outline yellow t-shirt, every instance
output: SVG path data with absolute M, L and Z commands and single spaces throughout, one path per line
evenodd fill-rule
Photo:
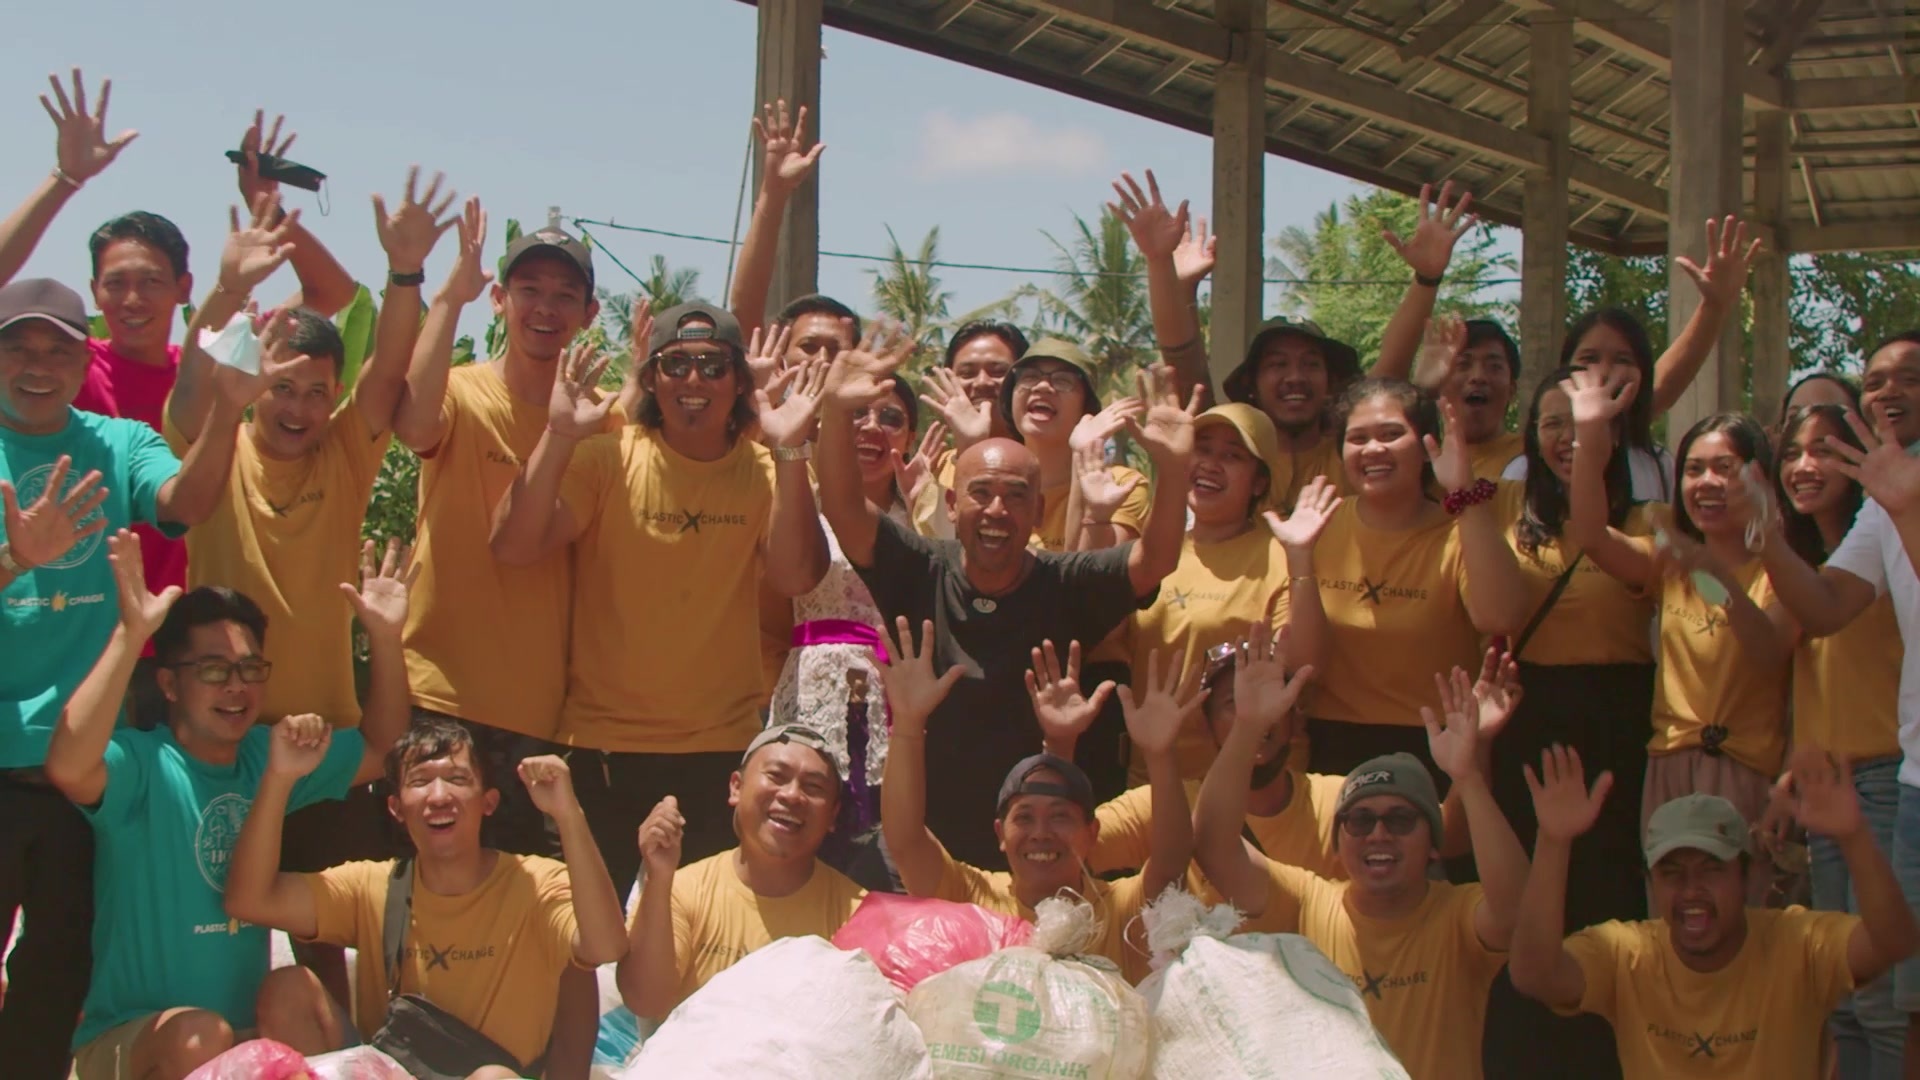
M 1806 1078 L 1820 1075 L 1821 1034 L 1830 1010 L 1854 988 L 1846 945 L 1860 918 L 1845 913 L 1812 911 L 1796 906 L 1784 910 L 1746 909 L 1747 939 L 1729 966 L 1709 974 L 1691 970 L 1675 956 L 1664 921 L 1608 922 L 1576 932 L 1564 944 L 1585 976 L 1585 993 L 1576 1011 L 1605 1016 L 1613 1025 L 1624 1080 L 1665 1080 L 1676 1077 Z
M 415 562 L 421 574 L 413 588 L 405 639 L 410 689 L 415 705 L 504 730 L 550 740 L 557 726 L 565 687 L 572 571 L 570 552 L 556 552 L 532 565 L 509 565 L 495 561 L 488 546 L 494 510 L 535 448 L 547 422 L 546 406 L 516 400 L 505 385 L 498 362 L 453 368 L 441 410 L 444 433 L 438 445 L 421 459 Z
M 1282 448 L 1280 455 L 1281 472 L 1273 477 L 1270 486 L 1270 504 L 1284 516 L 1292 512 L 1300 491 L 1317 476 L 1325 476 L 1341 496 L 1353 494 L 1345 471 L 1340 437 L 1335 433 L 1326 435 L 1310 450 L 1295 452 Z
M 1605 573 L 1593 560 L 1582 558 L 1552 609 L 1527 643 L 1520 658 L 1536 665 L 1651 664 L 1651 627 L 1655 608 L 1652 598 Z M 1531 554 L 1521 548 L 1517 528 L 1525 507 L 1524 482 L 1501 482 L 1495 501 L 1496 511 L 1507 525 L 1506 534 L 1527 587 L 1530 620 L 1551 592 L 1573 548 L 1564 538 L 1545 541 Z M 1632 508 L 1620 531 L 1651 548 L 1656 521 L 1650 503 Z
M 1459 666 L 1470 672 L 1479 671 L 1479 635 L 1465 608 L 1466 573 L 1454 521 L 1437 511 L 1429 523 L 1400 533 L 1370 529 L 1359 523 L 1357 502 L 1349 500 L 1336 511 L 1315 547 L 1319 594 L 1332 636 L 1328 660 L 1309 688 L 1303 705 L 1309 717 L 1353 723 L 1420 726 L 1419 707 L 1436 705 L 1433 676 Z M 1277 618 L 1284 621 L 1291 600 L 1286 594 Z
M 1067 551 L 1067 525 L 1066 518 L 1069 484 L 1043 490 L 1044 506 L 1042 519 L 1036 526 L 1029 545 L 1037 549 L 1059 552 Z M 1152 501 L 1149 479 L 1143 474 L 1126 466 L 1114 465 L 1107 468 L 1116 483 L 1123 484 L 1130 480 L 1138 481 L 1112 516 L 1112 524 L 1132 530 L 1136 536 L 1142 532 Z
M 734 865 L 737 847 L 681 868 L 672 877 L 671 906 L 676 964 L 680 979 L 674 1005 L 692 995 L 714 977 L 753 952 L 781 938 L 814 935 L 829 939 L 847 922 L 865 895 L 865 890 L 833 868 L 816 860 L 812 877 L 797 891 L 785 897 L 763 897 L 752 892 L 740 879 Z
M 1299 905 L 1299 931 L 1355 983 L 1378 1031 L 1415 1080 L 1466 1080 L 1482 1075 L 1481 1045 L 1488 993 L 1506 958 L 1504 952 L 1490 949 L 1480 940 L 1474 926 L 1474 912 L 1482 897 L 1481 886 L 1431 882 L 1418 909 L 1400 918 L 1385 921 L 1357 914 L 1346 902 L 1349 882 L 1332 882 L 1296 868 L 1269 863 L 1273 895 L 1292 897 Z
M 299 460 L 283 461 L 261 454 L 248 426 L 239 433 L 228 481 L 209 519 L 187 532 L 188 586 L 223 585 L 249 596 L 268 618 L 268 632 L 261 651 L 275 666 L 262 698 L 261 719 L 267 723 L 286 715 L 314 712 L 338 728 L 358 728 L 361 715 L 353 671 L 353 609 L 337 587 L 343 583 L 358 586 L 362 523 L 390 435 L 373 435 L 351 396 L 335 410 L 317 450 Z M 168 440 L 179 451 L 188 443 L 167 419 Z
M 1658 755 L 1701 746 L 1705 726 L 1722 725 L 1729 732 L 1721 748 L 1726 756 L 1769 777 L 1779 774 L 1786 747 L 1789 666 L 1748 656 L 1735 637 L 1723 608 L 1708 605 L 1685 579 L 1664 578 L 1660 588 L 1660 647 L 1649 753 Z M 1775 604 L 1770 582 L 1758 558 L 1733 572 L 1752 601 L 1763 610 Z
M 1245 824 L 1269 860 L 1301 868 L 1334 881 L 1348 877 L 1334 843 L 1334 818 L 1344 777 L 1319 774 L 1290 773 L 1295 783 L 1294 795 L 1280 813 L 1265 818 L 1249 813 Z M 1098 874 L 1124 869 L 1136 870 L 1144 866 L 1150 850 L 1152 817 L 1150 788 L 1134 787 L 1097 808 L 1098 840 L 1089 860 L 1089 869 Z M 1189 805 L 1196 804 L 1200 783 L 1190 780 L 1186 783 Z
M 1287 557 L 1264 524 L 1256 520 L 1248 531 L 1224 542 L 1197 544 L 1190 534 L 1183 540 L 1179 564 L 1161 584 L 1152 606 L 1136 612 L 1125 626 L 1129 644 L 1128 653 L 1136 684 L 1143 685 L 1151 652 L 1158 649 L 1164 665 L 1175 648 L 1183 651 L 1187 670 L 1204 666 L 1208 648 L 1244 637 L 1247 624 L 1255 621 L 1273 626 L 1288 579 Z M 1198 710 L 1186 720 L 1175 747 L 1182 775 L 1192 779 L 1203 778 L 1217 751 Z
M 460 896 L 441 896 L 426 889 L 415 875 L 399 991 L 424 996 L 527 1064 L 546 1051 L 561 974 L 574 963 L 575 917 L 566 867 L 556 860 L 498 852 L 495 867 L 479 888 Z M 313 895 L 318 929 L 312 940 L 358 950 L 355 1022 L 362 1036 L 370 1039 L 386 1022 L 388 989 L 383 939 L 384 908 L 393 862 L 351 862 L 305 877 Z
M 575 589 L 567 692 L 557 739 L 567 744 L 617 752 L 685 753 L 742 750 L 760 728 L 759 705 L 764 696 L 759 615 L 762 550 L 772 512 L 774 472 L 770 453 L 744 438 L 725 457 L 708 463 L 691 460 L 673 451 L 657 433 L 637 425 L 581 442 L 562 483 L 561 499 L 581 530 L 575 545 Z
M 1517 432 L 1502 432 L 1486 442 L 1468 445 L 1474 477 L 1497 482 L 1501 479 L 1503 471 L 1514 459 L 1524 454 L 1524 436 Z
M 1890 597 L 1883 595 L 1839 633 L 1824 638 L 1803 638 L 1794 655 L 1792 682 L 1793 739 L 1796 744 L 1810 743 L 1852 761 L 1899 755 L 1897 700 L 1904 652 Z
M 1130 983 L 1136 984 L 1151 972 L 1143 929 L 1132 925 L 1147 901 L 1142 878 L 1137 874 L 1112 882 L 1087 877 L 1079 894 L 1094 905 L 1101 925 L 1100 937 L 1086 953 L 1101 956 L 1116 964 Z M 947 864 L 934 898 L 973 904 L 997 913 L 1033 920 L 1035 912 L 1019 902 L 1013 891 L 1011 874 L 1003 871 L 985 871 L 953 859 L 942 850 Z

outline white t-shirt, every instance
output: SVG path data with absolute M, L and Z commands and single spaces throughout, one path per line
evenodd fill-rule
M 1631 481 L 1631 498 L 1637 502 L 1672 502 L 1672 457 L 1664 447 L 1658 447 L 1652 452 L 1636 447 L 1628 449 Z M 1523 455 L 1510 463 L 1502 473 L 1502 479 L 1524 481 L 1528 472 L 1527 459 Z
M 1844 571 L 1872 585 L 1878 595 L 1891 594 L 1896 619 L 1903 642 L 1920 642 L 1920 582 L 1892 519 L 1876 501 L 1867 499 L 1842 543 L 1824 565 Z M 1899 734 L 1904 757 L 1899 774 L 1900 783 L 1920 789 L 1920 648 L 1905 649 L 1898 693 Z

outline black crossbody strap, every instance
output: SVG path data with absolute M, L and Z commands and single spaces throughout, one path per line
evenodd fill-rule
M 1584 556 L 1584 552 L 1579 552 L 1566 566 L 1510 650 L 1510 655 L 1517 661 L 1527 644 L 1551 611 L 1568 585 L 1573 574 Z
M 384 909 L 382 926 L 384 953 L 388 968 L 389 1002 L 399 996 L 406 934 L 410 921 L 413 880 L 411 859 L 397 859 L 390 877 Z

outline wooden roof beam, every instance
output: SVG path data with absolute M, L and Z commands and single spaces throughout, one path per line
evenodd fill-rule
M 1644 12 L 1635 10 L 1613 0 L 1514 0 L 1522 7 L 1556 12 L 1579 20 L 1581 36 L 1637 58 L 1670 69 L 1672 54 L 1670 31 L 1666 24 Z M 1768 72 L 1751 68 L 1746 73 L 1744 87 L 1747 105 L 1758 108 L 1782 108 L 1787 95 L 1785 81 Z
M 1769 31 L 1767 43 L 1752 63 L 1753 67 L 1765 72 L 1783 74 L 1788 62 L 1810 28 L 1826 0 L 1798 0 L 1792 8 L 1783 10 Z
M 1466 32 L 1490 21 L 1496 10 L 1508 10 L 1505 0 L 1461 0 L 1453 11 L 1429 24 L 1397 51 L 1404 61 L 1430 57 L 1451 45 Z
M 1788 107 L 1801 112 L 1820 111 L 1848 111 L 1877 108 L 1906 108 L 1920 105 L 1920 76 L 1887 76 L 1860 78 L 1832 78 L 1796 80 L 1789 84 Z

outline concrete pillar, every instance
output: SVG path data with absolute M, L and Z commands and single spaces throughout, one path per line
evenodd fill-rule
M 1548 147 L 1547 167 L 1527 173 L 1524 186 L 1520 326 L 1524 387 L 1556 367 L 1568 320 L 1566 282 L 1569 217 L 1568 175 L 1571 160 L 1570 127 L 1573 24 L 1570 17 L 1554 12 L 1537 12 L 1530 17 L 1529 98 L 1525 131 L 1544 140 Z
M 1783 241 L 1790 210 L 1791 172 L 1792 168 L 1790 114 L 1783 110 L 1764 110 L 1755 115 L 1757 136 L 1753 220 L 1764 246 L 1753 268 L 1751 283 L 1753 301 L 1751 411 L 1766 424 L 1778 415 L 1790 378 L 1792 363 L 1789 347 L 1790 252 L 1785 251 Z
M 1685 255 L 1700 264 L 1706 260 L 1705 220 L 1741 209 L 1744 46 L 1743 6 L 1720 0 L 1673 0 L 1671 85 L 1672 95 L 1671 169 L 1669 211 L 1669 260 Z M 1675 444 L 1694 422 L 1723 409 L 1741 407 L 1744 376 L 1738 315 L 1730 316 L 1716 349 L 1671 412 L 1667 429 L 1669 445 Z M 1669 333 L 1676 336 L 1699 306 L 1699 293 L 1684 271 L 1670 264 Z
M 1264 226 L 1263 196 L 1266 125 L 1265 67 L 1266 47 L 1264 0 L 1216 0 L 1213 17 L 1230 32 L 1230 60 L 1219 68 L 1212 102 L 1213 152 L 1212 230 L 1218 238 L 1216 266 L 1212 276 L 1209 368 L 1216 388 L 1241 361 L 1263 312 Z
M 808 129 L 815 139 L 821 138 L 820 77 L 822 46 L 822 0 L 759 0 L 756 104 L 784 99 L 792 111 L 805 105 L 809 114 Z M 789 300 L 817 290 L 819 239 L 818 187 L 820 168 L 793 195 L 787 209 L 769 297 L 769 320 Z M 759 190 L 762 158 L 753 154 L 753 191 Z

